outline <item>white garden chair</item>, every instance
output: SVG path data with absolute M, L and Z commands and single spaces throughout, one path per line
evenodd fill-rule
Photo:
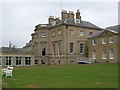
M 3 68 L 2 71 L 2 75 L 4 75 L 5 73 L 6 77 L 8 76 L 12 76 L 13 68 L 14 67 L 10 67 L 8 66 L 7 68 Z
M 11 76 L 12 78 L 13 67 L 9 67 L 8 65 L 6 73 L 6 77 L 9 76 Z

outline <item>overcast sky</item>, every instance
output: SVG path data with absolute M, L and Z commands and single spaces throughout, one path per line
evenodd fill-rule
M 31 35 L 34 31 L 34 29 L 37 24 L 41 24 L 48 23 L 48 17 L 51 15 L 58 17 L 62 16 L 61 15 L 61 2 L 4 2 L 0 4 L 0 12 L 0 29 L 3 31 L 0 31 L 1 34 L 2 32 L 2 46 L 8 46 L 8 44 L 11 40 L 12 44 L 12 45 L 16 45 L 18 47 L 22 47 L 31 39 Z M 76 13 L 76 9 L 80 9 L 82 20 L 91 22 L 92 23 L 102 28 L 105 28 L 109 26 L 117 25 L 118 21 L 118 2 L 62 2 L 62 9 L 73 11 Z M 1 46 L 1 41 L 0 44 Z

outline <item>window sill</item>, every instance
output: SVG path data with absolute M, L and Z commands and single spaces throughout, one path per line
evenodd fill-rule
M 107 58 L 102 58 L 102 60 L 105 60 Z

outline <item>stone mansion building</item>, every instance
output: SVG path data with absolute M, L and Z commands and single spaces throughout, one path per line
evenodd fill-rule
M 39 24 L 36 26 L 35 27 L 34 33 L 31 34 L 32 38 L 28 44 L 24 47 L 25 52 L 32 52 L 35 56 L 35 64 L 76 64 L 77 62 L 77 58 L 80 57 L 88 57 L 88 43 L 87 38 L 92 35 L 102 30 L 102 29 L 95 25 L 89 22 L 85 21 L 84 22 L 81 18 L 80 12 L 78 9 L 75 15 L 74 12 L 63 10 L 61 13 L 61 21 L 59 18 L 55 18 L 52 16 L 50 16 L 48 20 L 48 24 Z
M 2 62 L 3 66 L 8 65 L 10 65 L 17 66 L 19 62 L 19 65 L 35 65 L 48 64 L 46 65 L 53 64 L 75 64 L 79 63 L 77 61 L 78 58 L 86 58 L 84 57 L 90 58 L 94 60 L 98 63 L 108 63 L 108 62 L 113 63 L 117 63 L 118 57 L 120 61 L 120 56 L 116 55 L 119 53 L 120 53 L 120 47 L 117 46 L 120 45 L 120 40 L 119 42 L 120 37 L 119 33 L 114 33 L 113 31 L 105 30 L 87 21 L 83 21 L 81 18 L 80 12 L 78 9 L 75 14 L 71 11 L 67 12 L 66 10 L 62 10 L 61 15 L 61 20 L 58 16 L 58 18 L 53 18 L 55 17 L 51 16 L 48 18 L 48 24 L 37 24 L 39 25 L 35 26 L 34 33 L 31 34 L 32 38 L 22 49 L 16 50 L 20 53 L 12 52 L 17 49 L 12 50 L 9 48 L 12 51 L 6 53 L 5 51 L 6 49 L 2 47 L 4 52 L 3 53 L 2 52 L 3 56 L 0 56 L 0 60 L 2 60 Z M 100 44 L 101 37 L 105 37 L 107 38 L 109 37 L 112 43 L 112 39 L 111 39 L 113 36 L 116 43 L 110 45 L 106 44 L 104 46 Z M 113 58 L 113 56 L 115 60 L 111 60 L 109 61 L 108 57 Z M 108 43 L 108 39 L 107 41 L 103 39 L 103 43 L 105 41 Z M 116 47 L 115 50 L 113 50 L 114 48 L 112 47 Z M 100 51 L 103 50 L 106 49 L 106 51 Z M 109 52 L 110 54 L 112 56 L 109 56 Z M 103 58 L 103 56 L 105 60 L 102 60 Z M 104 53 L 104 55 L 100 54 L 103 53 Z M 108 49 L 106 48 L 111 47 Z M 102 59 L 101 58 L 102 55 Z M 106 56 L 106 60 L 105 58 Z

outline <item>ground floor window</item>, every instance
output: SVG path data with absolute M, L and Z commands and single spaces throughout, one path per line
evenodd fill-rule
M 35 60 L 34 64 L 35 62 L 35 65 L 38 65 L 38 60 Z
M 84 54 L 84 44 L 80 44 L 80 54 Z
M 70 43 L 70 54 L 73 54 L 74 52 L 74 48 L 73 43 Z
M 41 64 L 45 64 L 45 60 L 41 60 Z
M 2 64 L 2 57 L 0 57 L 0 67 Z
M 92 52 L 92 58 L 95 59 L 96 59 L 96 51 L 94 49 Z
M 25 65 L 31 65 L 31 57 L 25 57 Z
M 22 57 L 16 57 L 16 65 L 21 65 L 22 63 L 21 64 L 22 60 Z
M 102 59 L 106 59 L 106 50 L 102 50 Z
M 74 64 L 74 61 L 71 60 L 69 63 L 70 64 Z
M 60 60 L 59 62 L 58 60 L 58 64 L 61 64 Z
M 109 54 L 110 59 L 114 59 L 114 49 L 110 49 Z
M 12 65 L 12 57 L 5 57 L 5 65 Z

